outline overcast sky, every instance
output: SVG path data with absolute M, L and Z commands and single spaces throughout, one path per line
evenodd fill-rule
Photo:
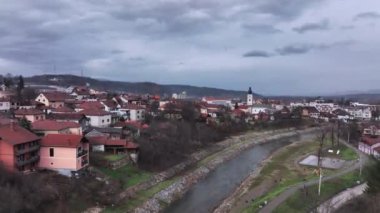
M 0 0 L 0 73 L 7 73 L 29 75 L 55 73 L 64 73 L 80 75 L 82 69 L 87 77 L 126 81 L 150 81 L 166 84 L 185 84 L 241 90 L 246 90 L 248 86 L 252 86 L 254 91 L 263 94 L 289 95 L 322 94 L 351 91 L 380 89 L 380 0 L 134 0 L 63 0 Z

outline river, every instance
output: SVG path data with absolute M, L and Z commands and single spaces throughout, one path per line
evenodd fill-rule
M 291 143 L 305 138 L 303 137 L 295 136 L 293 137 L 280 139 L 257 145 L 250 149 L 243 151 L 235 158 L 223 164 L 210 173 L 205 179 L 203 179 L 196 184 L 180 199 L 167 208 L 164 212 L 169 213 L 203 213 L 210 212 L 222 202 L 229 194 L 233 192 L 250 173 L 258 167 L 260 163 L 276 150 Z M 310 135 L 305 135 L 306 137 L 310 137 Z

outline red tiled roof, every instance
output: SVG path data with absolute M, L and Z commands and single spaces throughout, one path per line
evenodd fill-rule
M 66 106 L 63 106 L 52 110 L 52 113 L 68 113 L 75 112 L 74 110 Z
M 375 147 L 374 150 L 379 153 L 380 153 L 380 147 Z
M 9 144 L 14 145 L 20 144 L 37 140 L 40 138 L 31 132 L 23 128 L 17 124 L 8 124 L 6 125 L 0 126 L 0 141 L 2 141 Z
M 83 114 L 87 116 L 100 116 L 111 115 L 110 113 L 103 110 L 95 109 L 86 109 L 79 112 L 79 113 Z
M 73 122 L 60 122 L 53 120 L 40 120 L 32 123 L 32 129 L 35 130 L 54 131 L 56 131 L 69 128 L 78 128 L 81 126 L 77 123 Z
M 380 137 L 372 137 L 368 136 L 364 136 L 361 138 L 361 142 L 362 142 L 370 146 L 374 145 L 378 143 L 380 143 Z
M 20 109 L 18 110 L 17 110 L 14 112 L 16 116 L 17 115 L 40 115 L 45 113 L 41 111 L 36 109 Z
M 124 138 L 124 140 L 122 139 L 108 139 L 105 141 L 105 145 L 114 146 L 124 146 L 128 143 L 127 142 Z
M 72 98 L 69 94 L 60 92 L 44 92 L 46 93 L 41 93 L 50 101 L 65 101 L 67 99 L 72 99 Z
M 55 114 L 50 114 L 47 116 L 51 119 L 56 120 L 62 120 L 73 121 L 77 121 L 86 116 L 82 113 L 53 113 Z
M 89 141 L 90 144 L 97 145 L 102 145 L 106 144 L 107 138 L 106 136 L 95 136 L 93 137 L 86 137 Z
M 99 110 L 103 110 L 105 108 L 100 102 L 96 101 L 86 101 L 88 102 L 84 102 L 79 105 L 78 108 L 86 110 L 85 109 Z
M 96 145 L 116 146 L 120 146 L 124 147 L 128 149 L 136 149 L 140 146 L 139 145 L 130 141 L 128 141 L 124 139 L 109 139 L 105 136 L 97 136 L 95 137 L 89 137 L 87 138 L 91 144 Z
M 139 145 L 135 143 L 131 142 L 127 142 L 126 146 L 124 146 L 128 149 L 135 149 L 139 148 Z
M 50 134 L 45 136 L 44 136 L 41 141 L 41 146 L 48 147 L 65 147 L 74 148 L 79 147 L 79 146 L 82 141 L 84 142 L 88 140 L 79 135 L 65 134 Z

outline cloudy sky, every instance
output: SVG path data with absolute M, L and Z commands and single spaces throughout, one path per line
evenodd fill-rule
M 55 73 L 80 74 L 82 69 L 86 76 L 105 79 L 128 81 L 150 81 L 166 84 L 187 84 L 241 90 L 245 90 L 250 85 L 257 93 L 283 95 L 323 94 L 352 91 L 380 89 L 380 0 L 374 0 L 134 0 L 55 0 L 0 0 L 0 74 L 7 73 L 29 75 Z

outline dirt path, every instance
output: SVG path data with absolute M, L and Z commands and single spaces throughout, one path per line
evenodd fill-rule
M 259 212 L 263 213 L 270 213 L 286 200 L 298 190 L 302 189 L 305 185 L 306 187 L 314 185 L 318 183 L 318 180 L 314 180 L 303 183 L 300 183 L 293 186 L 286 190 L 277 197 L 275 198 Z M 363 165 L 368 161 L 368 156 L 358 150 L 350 144 L 346 143 L 345 141 L 341 140 L 342 143 L 351 148 L 359 155 L 362 161 L 363 162 L 357 161 L 353 166 L 346 168 L 330 176 L 324 177 L 323 176 L 323 181 L 324 181 L 336 178 L 344 175 L 360 168 L 362 162 Z

